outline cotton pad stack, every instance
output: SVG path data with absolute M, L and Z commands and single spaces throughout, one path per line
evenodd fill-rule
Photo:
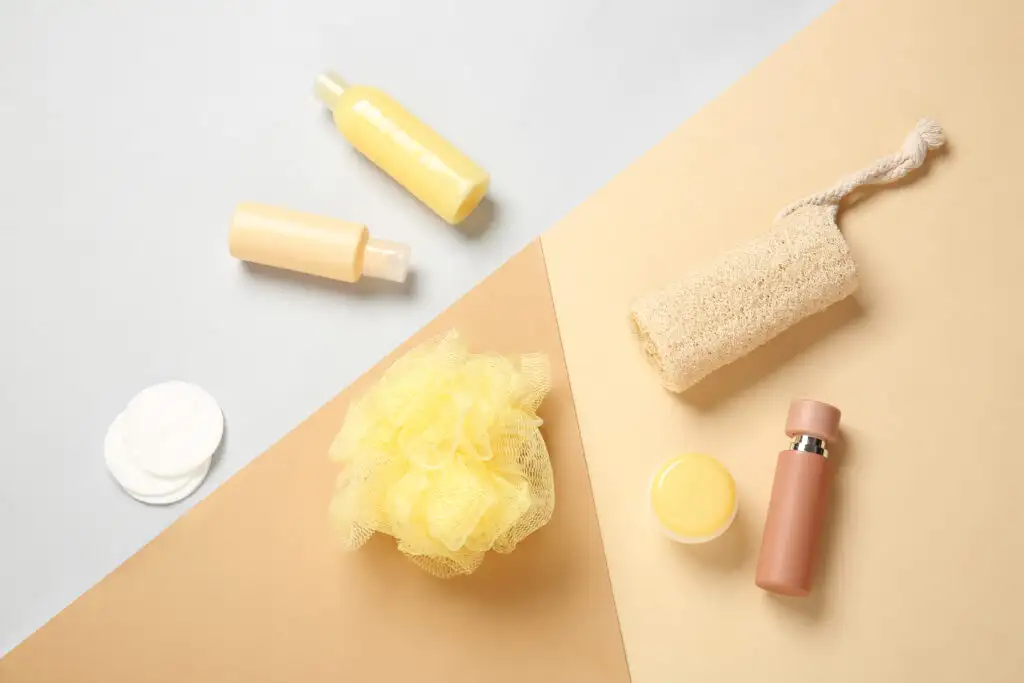
M 196 491 L 208 474 L 213 456 L 223 438 L 224 420 L 219 404 L 205 391 L 192 383 L 172 381 L 149 387 L 135 396 L 108 429 L 104 445 L 104 455 L 108 469 L 122 488 L 135 499 L 147 504 L 164 505 L 180 501 Z

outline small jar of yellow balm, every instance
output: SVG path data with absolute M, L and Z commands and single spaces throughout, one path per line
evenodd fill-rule
M 737 512 L 737 499 L 735 483 L 729 471 L 716 459 L 708 455 L 693 453 L 671 459 L 656 471 L 652 481 L 650 494 L 652 510 L 664 532 L 675 541 L 688 544 L 703 543 L 718 537 L 729 528 Z

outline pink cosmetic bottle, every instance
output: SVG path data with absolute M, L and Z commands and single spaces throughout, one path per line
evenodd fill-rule
M 826 445 L 838 437 L 840 410 L 828 404 L 810 400 L 794 400 L 790 405 L 785 431 L 792 440 L 791 448 L 779 454 L 756 574 L 755 584 L 767 591 L 790 596 L 805 596 L 810 593 L 823 519 L 826 507 L 830 481 L 830 467 Z

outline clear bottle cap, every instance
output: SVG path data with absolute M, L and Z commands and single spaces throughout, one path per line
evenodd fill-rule
M 403 284 L 407 278 L 411 256 L 410 246 L 400 243 L 370 238 L 367 243 L 364 254 L 362 274 L 367 277 L 378 278 Z
M 319 100 L 332 111 L 336 108 L 343 93 L 348 88 L 348 84 L 336 73 L 332 71 L 328 71 L 318 75 L 315 84 L 314 93 Z

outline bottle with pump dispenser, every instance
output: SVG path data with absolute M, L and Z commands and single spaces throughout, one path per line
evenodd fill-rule
M 229 232 L 229 250 L 234 257 L 245 261 L 346 282 L 355 282 L 364 276 L 402 283 L 406 280 L 410 259 L 410 248 L 405 244 L 372 238 L 367 228 L 359 224 L 282 208 L 253 203 L 243 203 L 236 208 Z
M 315 94 L 331 111 L 338 129 L 354 147 L 450 224 L 458 224 L 474 210 L 486 195 L 489 184 L 489 174 L 387 94 L 370 86 L 350 85 L 334 72 L 325 72 L 316 78 Z
M 792 440 L 790 448 L 779 453 L 756 573 L 755 583 L 765 590 L 782 595 L 805 596 L 811 592 L 820 536 L 827 503 L 830 481 L 830 464 L 828 458 L 827 443 L 837 438 L 841 413 L 835 406 L 811 400 L 794 400 L 790 406 L 785 431 Z

